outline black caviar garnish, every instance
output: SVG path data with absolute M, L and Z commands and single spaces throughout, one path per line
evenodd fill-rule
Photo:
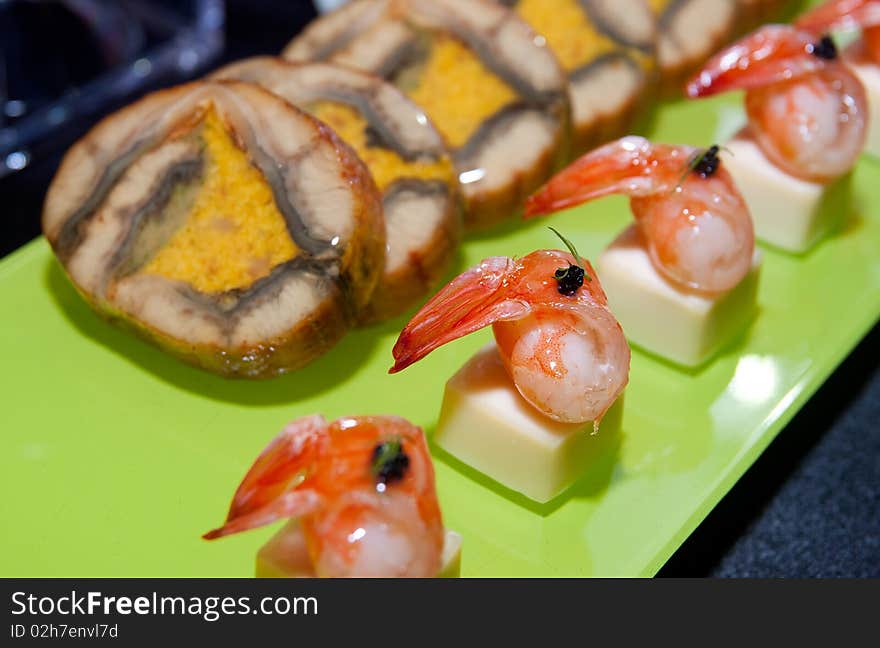
M 838 56 L 838 50 L 832 38 L 828 35 L 824 35 L 818 42 L 808 46 L 808 51 L 813 55 L 824 60 L 835 60 Z
M 590 282 L 592 279 L 580 265 L 576 265 L 569 262 L 568 268 L 558 268 L 554 274 L 554 278 L 557 282 L 558 291 L 565 296 L 573 296 L 583 285 L 585 280 Z M 549 227 L 564 243 L 576 261 L 580 261 L 581 259 L 573 244 L 552 227 Z
M 585 274 L 585 270 L 579 266 L 569 264 L 569 268 L 560 268 L 556 270 L 554 277 L 558 283 L 558 291 L 565 296 L 572 296 L 583 286 Z
M 371 472 L 375 477 L 378 484 L 388 484 L 403 478 L 409 466 L 409 458 L 405 452 L 399 439 L 391 439 L 376 445 L 372 452 L 371 463 Z
M 721 161 L 718 155 L 722 147 L 716 145 L 712 145 L 707 149 L 697 150 L 691 155 L 675 189 L 679 189 L 684 181 L 691 172 L 698 174 L 701 178 L 705 179 L 710 177 L 716 173 L 720 165 Z
M 713 175 L 717 170 L 721 162 L 718 156 L 720 149 L 719 145 L 713 145 L 700 155 L 699 155 L 694 165 L 693 170 L 703 178 L 707 178 Z

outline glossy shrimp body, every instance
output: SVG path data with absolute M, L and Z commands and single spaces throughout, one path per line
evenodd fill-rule
M 874 64 L 880 65 L 880 24 L 865 28 L 863 34 L 863 40 L 866 54 Z
M 505 257 L 491 257 L 456 278 L 425 305 L 404 328 L 393 350 L 395 363 L 390 372 L 400 371 L 442 345 L 492 324 L 496 343 L 508 374 L 524 399 L 549 418 L 568 423 L 599 422 L 628 383 L 630 350 L 619 324 L 607 307 L 607 299 L 591 266 L 567 253 L 542 249 L 517 260 Z M 571 295 L 561 294 L 555 272 L 581 263 L 589 279 Z
M 422 430 L 397 417 L 367 417 L 345 418 L 329 423 L 317 415 L 293 421 L 267 447 L 253 465 L 235 493 L 225 525 L 204 535 L 208 540 L 262 526 L 283 518 L 298 518 L 316 575 L 324 577 L 434 577 L 440 568 L 443 539 L 443 525 L 435 488 L 433 468 Z
M 880 0 L 831 0 L 800 16 L 796 23 L 798 28 L 820 35 L 833 31 L 862 29 L 862 47 L 856 48 L 874 63 L 880 65 Z
M 735 89 L 745 89 L 750 132 L 766 157 L 779 168 L 789 174 L 809 181 L 827 183 L 849 171 L 863 148 L 866 135 L 867 98 L 861 82 L 840 62 L 832 43 L 804 30 L 782 25 L 768 25 L 718 53 L 687 83 L 686 92 L 693 99 Z
M 684 289 L 709 294 L 724 292 L 738 285 L 750 269 L 754 247 L 753 224 L 747 207 L 729 174 L 719 161 L 706 173 L 691 167 L 700 151 L 692 147 L 654 144 L 643 138 L 631 136 L 605 145 L 584 156 L 553 178 L 526 203 L 526 217 L 532 217 L 549 213 L 611 194 L 625 194 L 631 198 L 631 208 L 654 266 L 667 279 Z

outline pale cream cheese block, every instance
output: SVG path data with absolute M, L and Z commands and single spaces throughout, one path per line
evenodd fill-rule
M 728 154 L 724 156 L 724 165 L 733 177 L 751 212 L 757 238 L 774 246 L 793 253 L 805 253 L 831 231 L 837 227 L 848 209 L 850 178 L 849 174 L 828 185 L 804 180 L 789 175 L 770 162 L 750 136 L 741 132 L 727 144 Z
M 761 253 L 756 249 L 750 271 L 738 286 L 718 296 L 699 295 L 675 286 L 657 271 L 641 239 L 637 226 L 633 225 L 625 230 L 597 259 L 597 272 L 608 297 L 609 307 L 620 323 L 629 341 L 636 346 L 680 365 L 694 367 L 705 363 L 746 328 L 756 312 L 757 292 L 762 261 Z
M 864 86 L 868 100 L 869 107 L 868 122 L 868 132 L 864 152 L 880 159 L 880 65 L 869 62 L 862 62 L 848 61 L 851 69 Z
M 494 341 L 474 355 L 447 383 L 434 441 L 440 447 L 461 461 L 504 486 L 538 502 L 547 502 L 560 494 L 589 469 L 597 439 L 592 421 L 581 424 L 559 423 L 545 416 L 526 401 L 519 393 L 505 370 Z M 622 418 L 622 396 L 606 414 L 600 425 L 599 434 L 614 434 L 619 430 Z
M 292 519 L 261 547 L 257 554 L 255 574 L 257 578 L 312 578 L 316 576 L 307 550 L 306 541 L 297 520 Z M 457 532 L 446 530 L 442 555 L 442 566 L 437 578 L 458 578 L 460 573 L 462 538 Z

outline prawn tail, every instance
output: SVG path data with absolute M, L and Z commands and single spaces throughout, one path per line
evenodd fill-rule
M 267 525 L 281 519 L 299 517 L 315 510 L 320 505 L 321 497 L 312 490 L 304 489 L 300 491 L 292 491 L 280 496 L 266 505 L 251 512 L 229 517 L 223 526 L 205 533 L 202 537 L 206 540 L 211 540 Z
M 234 495 L 224 525 L 205 534 L 204 539 L 212 539 L 269 524 L 279 519 L 300 516 L 313 511 L 320 502 L 320 496 L 311 490 L 296 488 L 315 463 L 328 424 L 323 417 L 315 415 L 302 418 L 290 423 L 263 451 L 246 474 Z
M 833 0 L 824 3 L 800 16 L 795 23 L 797 27 L 817 35 L 821 35 L 830 31 L 845 30 L 874 27 L 880 24 L 880 0 Z
M 652 144 L 644 138 L 636 136 L 628 136 L 604 145 L 584 155 L 555 176 L 527 200 L 525 210 L 525 219 L 548 214 L 612 194 L 641 195 L 652 193 L 656 190 L 654 179 L 644 172 L 644 163 L 651 158 L 654 150 Z
M 766 25 L 717 53 L 685 85 L 685 94 L 692 99 L 706 97 L 731 90 L 756 88 L 799 77 L 824 69 L 828 62 L 812 53 L 816 39 L 808 32 L 785 25 Z
M 437 293 L 421 310 L 417 312 L 401 332 L 392 352 L 395 362 L 388 373 L 395 373 L 401 371 L 443 345 L 497 322 L 522 318 L 530 312 L 530 305 L 520 300 L 506 298 L 505 280 L 515 267 L 513 260 L 506 257 L 491 257 L 460 275 Z

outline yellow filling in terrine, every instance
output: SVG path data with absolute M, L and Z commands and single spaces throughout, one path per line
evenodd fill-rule
M 432 162 L 407 161 L 394 151 L 383 147 L 370 145 L 367 133 L 368 123 L 361 114 L 347 105 L 334 102 L 319 102 L 309 109 L 317 118 L 331 126 L 342 139 L 351 146 L 370 170 L 379 189 L 384 192 L 392 183 L 401 178 L 409 178 L 427 180 L 440 180 L 448 184 L 453 182 L 453 170 L 451 162 L 446 156 Z
M 204 147 L 204 168 L 202 180 L 184 224 L 143 268 L 143 272 L 184 282 L 205 293 L 218 293 L 247 286 L 269 274 L 274 267 L 295 257 L 297 249 L 287 229 L 284 217 L 276 205 L 272 190 L 262 175 L 250 162 L 247 155 L 234 143 L 214 109 L 205 115 L 200 134 Z
M 412 100 L 423 108 L 451 147 L 458 148 L 464 145 L 484 122 L 502 108 L 516 100 L 517 96 L 513 89 L 504 81 L 491 72 L 473 52 L 458 40 L 445 34 L 434 35 L 430 53 L 412 86 L 405 81 L 399 84 Z
M 565 72 L 571 72 L 588 64 L 603 55 L 624 49 L 645 68 L 650 64 L 648 56 L 634 48 L 628 47 L 597 30 L 577 0 L 520 0 L 516 7 L 518 14 L 537 32 L 546 38 L 548 46 L 556 55 Z M 652 0 L 652 5 L 666 5 L 671 0 Z
M 619 44 L 612 39 L 598 32 L 576 0 L 520 0 L 516 7 L 517 13 L 538 32 L 545 37 L 548 44 L 565 70 L 570 72 L 579 68 L 602 55 L 620 48 Z

